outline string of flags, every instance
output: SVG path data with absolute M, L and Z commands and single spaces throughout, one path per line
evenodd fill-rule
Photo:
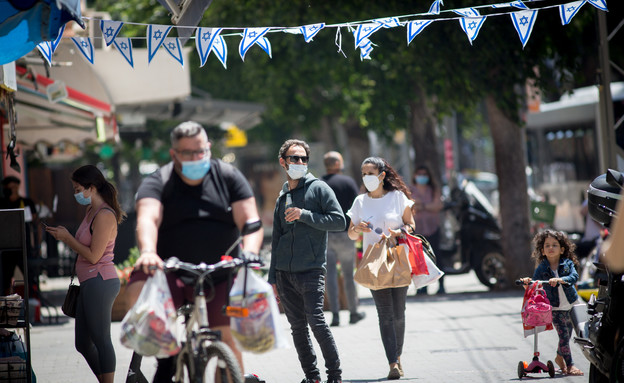
M 195 27 L 195 47 L 200 59 L 200 67 L 204 66 L 211 52 L 227 70 L 227 58 L 228 48 L 222 31 L 243 29 L 242 33 L 232 33 L 224 36 L 241 36 L 238 51 L 243 62 L 248 50 L 257 44 L 272 59 L 271 43 L 267 37 L 268 33 L 279 32 L 302 35 L 306 43 L 310 43 L 318 33 L 327 28 L 336 28 L 336 43 L 339 52 L 343 53 L 341 29 L 345 27 L 354 37 L 355 49 L 359 49 L 360 60 L 370 60 L 375 45 L 370 38 L 381 29 L 407 27 L 407 46 L 429 25 L 437 21 L 458 20 L 461 28 L 466 35 L 470 44 L 476 39 L 487 18 L 493 16 L 509 15 L 524 49 L 529 39 L 539 11 L 555 7 L 559 9 L 562 25 L 567 25 L 587 2 L 601 11 L 608 11 L 606 0 L 579 0 L 557 5 L 530 8 L 524 3 L 537 2 L 541 0 L 518 0 L 502 3 L 458 9 L 442 10 L 443 0 L 434 0 L 427 13 L 389 17 L 360 22 L 353 22 L 329 25 L 322 23 L 293 27 L 216 28 Z M 162 46 L 177 61 L 183 66 L 182 45 L 179 38 L 167 37 L 173 26 L 148 24 L 128 23 L 147 26 L 148 65 Z M 107 46 L 113 45 L 133 69 L 132 38 L 118 36 L 125 22 L 109 20 L 100 20 L 99 24 L 103 39 Z M 71 39 L 82 54 L 90 63 L 94 65 L 94 47 L 90 37 L 72 37 Z M 51 63 L 53 54 L 63 35 L 63 26 L 56 40 L 42 42 L 37 47 L 47 62 Z M 493 9 L 512 8 L 506 12 L 483 15 L 478 10 L 485 7 Z M 458 16 L 444 18 L 430 18 L 443 12 L 453 13 Z

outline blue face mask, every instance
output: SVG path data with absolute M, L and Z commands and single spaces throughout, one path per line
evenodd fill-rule
M 77 202 L 81 205 L 90 205 L 91 203 L 91 197 L 85 197 L 83 193 L 85 192 L 83 191 L 75 194 L 74 195 L 74 196 Z
M 416 176 L 415 177 L 415 181 L 416 183 L 421 185 L 425 185 L 429 183 L 429 177 L 425 175 L 418 175 Z
M 191 180 L 198 180 L 203 178 L 208 172 L 210 168 L 210 157 L 194 161 L 186 161 L 182 162 L 182 175 Z

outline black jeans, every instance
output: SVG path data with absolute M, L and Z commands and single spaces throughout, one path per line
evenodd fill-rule
M 306 377 L 310 379 L 320 379 L 320 372 L 316 365 L 316 357 L 308 330 L 309 325 L 319 345 L 325 361 L 326 372 L 329 378 L 341 378 L 340 362 L 336 345 L 330 329 L 325 320 L 323 309 L 324 301 L 325 277 L 321 269 L 298 273 L 292 273 L 281 271 L 276 271 L 276 283 L 280 299 L 291 328 L 294 345 L 297 351 L 299 360 Z
M 372 296 L 374 300 L 378 316 L 381 336 L 387 359 L 389 364 L 398 362 L 398 357 L 401 356 L 403 348 L 405 331 L 405 314 L 406 300 L 408 287 L 402 287 L 398 288 L 390 288 L 378 290 L 371 290 Z

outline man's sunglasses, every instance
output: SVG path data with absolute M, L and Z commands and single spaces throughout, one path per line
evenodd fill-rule
M 307 164 L 309 159 L 309 156 L 301 156 L 291 155 L 287 155 L 283 157 L 285 158 L 284 159 L 288 160 L 292 163 L 296 163 L 300 161 L 305 164 Z

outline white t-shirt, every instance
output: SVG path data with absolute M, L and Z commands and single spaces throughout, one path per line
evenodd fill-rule
M 573 306 L 581 303 L 578 298 L 576 302 L 569 302 L 564 292 L 562 284 L 559 284 L 557 288 L 557 292 L 559 296 L 559 305 L 558 307 L 554 307 L 551 309 L 558 311 L 569 311 Z M 559 278 L 559 276 L 557 270 L 553 270 L 554 274 L 555 274 L 555 278 Z
M 350 217 L 354 225 L 358 224 L 362 221 L 366 221 L 372 224 L 373 231 L 363 233 L 363 247 L 365 252 L 368 246 L 377 242 L 381 239 L 381 234 L 376 233 L 380 228 L 383 234 L 388 235 L 389 233 L 388 229 L 397 229 L 404 225 L 402 217 L 406 208 L 410 208 L 415 203 L 406 197 L 404 193 L 395 190 L 387 193 L 381 198 L 370 198 L 367 193 L 359 195 L 354 201 L 352 206 L 346 214 Z

